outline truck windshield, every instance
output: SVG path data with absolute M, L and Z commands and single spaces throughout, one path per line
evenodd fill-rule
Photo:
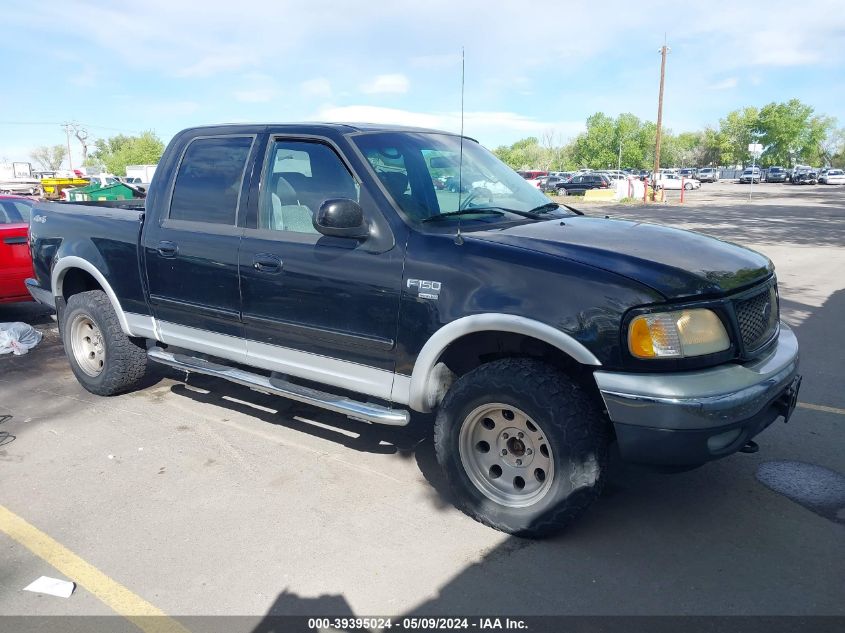
M 443 219 L 437 226 L 451 222 L 490 223 L 531 218 L 524 213 L 537 214 L 537 208 L 549 216 L 570 213 L 558 210 L 548 197 L 475 141 L 464 139 L 461 151 L 461 137 L 434 133 L 385 132 L 360 135 L 353 138 L 377 176 L 406 218 L 414 224 L 422 224 L 427 219 L 436 216 Z M 489 213 L 493 208 L 499 213 Z

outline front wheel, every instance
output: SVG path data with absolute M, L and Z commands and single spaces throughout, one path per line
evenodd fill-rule
M 501 531 L 525 537 L 540 537 L 557 532 L 584 512 L 599 495 L 607 459 L 607 425 L 597 405 L 575 381 L 547 364 L 530 359 L 503 359 L 482 365 L 458 379 L 446 395 L 435 422 L 435 446 L 437 457 L 453 492 L 457 506 L 472 518 Z
M 693 188 L 693 187 L 692 183 L 685 183 L 684 188 L 687 190 L 692 190 Z

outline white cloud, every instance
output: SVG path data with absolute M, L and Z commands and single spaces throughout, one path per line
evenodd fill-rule
M 212 54 L 203 57 L 194 63 L 178 69 L 174 73 L 175 76 L 188 78 L 193 77 L 201 78 L 213 76 L 220 73 L 238 70 L 250 64 L 250 60 L 247 56 L 234 54 Z
M 459 65 L 461 61 L 461 56 L 457 53 L 447 53 L 445 54 L 435 54 L 415 56 L 409 59 L 409 63 L 413 68 L 430 69 L 439 69 L 451 67 Z
M 304 81 L 300 85 L 300 90 L 303 96 L 310 98 L 329 98 L 332 94 L 332 90 L 331 83 L 326 79 L 322 77 L 318 77 Z
M 709 85 L 707 89 L 714 90 L 728 90 L 734 88 L 738 85 L 738 79 L 735 77 L 729 77 L 725 79 L 714 83 Z
M 233 97 L 238 101 L 248 103 L 259 103 L 268 102 L 274 99 L 278 94 L 276 90 L 272 88 L 265 87 L 261 88 L 233 91 Z
M 467 136 L 474 137 L 484 144 L 494 145 L 528 134 L 536 135 L 548 130 L 553 130 L 566 137 L 572 136 L 582 131 L 584 126 L 583 122 L 565 121 L 545 121 L 511 112 L 483 111 L 471 111 L 464 114 L 464 132 Z M 367 105 L 350 105 L 348 106 L 328 106 L 321 109 L 312 119 L 322 121 L 353 122 L 365 122 L 422 127 L 458 133 L 461 128 L 461 119 L 460 112 L 421 112 L 401 109 Z
M 233 91 L 232 95 L 237 101 L 245 103 L 263 103 L 271 101 L 277 98 L 281 93 L 277 81 L 271 76 L 263 73 L 255 72 L 251 72 L 244 75 L 241 80 L 239 88 Z
M 173 101 L 163 100 L 136 104 L 143 110 L 146 115 L 156 117 L 170 117 L 191 115 L 197 112 L 200 108 L 200 104 L 194 101 L 188 100 L 175 100 Z
M 97 69 L 92 64 L 84 64 L 80 70 L 76 70 L 68 74 L 67 81 L 71 84 L 80 87 L 90 87 L 95 85 L 98 77 Z
M 395 94 L 403 94 L 407 92 L 409 88 L 409 79 L 403 74 L 397 73 L 395 74 L 385 74 L 376 76 L 373 80 L 360 86 L 361 91 L 368 94 L 384 94 L 388 93 Z

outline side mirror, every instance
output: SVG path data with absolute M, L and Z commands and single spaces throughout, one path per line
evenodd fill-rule
M 435 156 L 430 159 L 429 164 L 431 168 L 445 169 L 454 168 L 458 167 L 458 163 L 449 157 Z
M 364 220 L 362 207 L 355 201 L 345 198 L 338 198 L 325 200 L 320 207 L 313 221 L 313 226 L 319 233 L 328 236 L 358 239 L 366 239 L 369 235 L 369 228 Z

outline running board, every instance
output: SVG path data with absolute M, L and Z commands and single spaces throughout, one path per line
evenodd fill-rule
M 186 355 L 174 354 L 157 347 L 151 347 L 147 352 L 149 359 L 182 370 L 221 378 L 267 394 L 276 395 L 346 415 L 351 418 L 391 426 L 406 426 L 409 422 L 410 416 L 407 411 L 393 409 L 375 404 L 361 402 L 295 384 L 275 378 L 268 377 Z

